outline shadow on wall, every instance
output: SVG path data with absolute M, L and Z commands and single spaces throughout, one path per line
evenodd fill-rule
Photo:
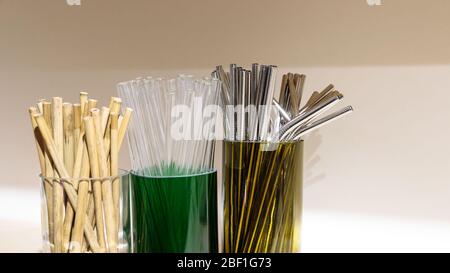
M 325 172 L 316 173 L 311 170 L 317 170 L 321 168 L 316 168 L 314 167 L 320 163 L 321 157 L 317 153 L 318 149 L 322 142 L 322 136 L 319 131 L 315 131 L 308 136 L 305 140 L 304 163 L 304 187 L 308 187 L 314 184 L 324 180 L 326 176 Z

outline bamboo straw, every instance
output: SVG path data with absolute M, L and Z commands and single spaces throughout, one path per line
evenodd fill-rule
M 117 231 L 117 227 L 115 223 L 115 215 L 113 197 L 112 189 L 112 185 L 110 179 L 105 179 L 101 181 L 103 203 L 105 212 L 104 215 L 105 218 L 107 239 L 109 252 L 117 252 L 117 242 L 116 237 Z M 92 109 L 91 112 L 93 118 L 95 130 L 96 142 L 98 154 L 98 164 L 100 171 L 100 177 L 105 178 L 110 176 L 107 161 L 107 157 L 105 153 L 105 149 L 102 134 L 102 130 L 100 112 L 98 109 Z
M 83 227 L 85 224 L 88 201 L 89 193 L 89 180 L 80 180 L 78 184 L 78 199 L 77 206 L 78 210 L 75 216 L 75 222 L 74 222 L 71 240 L 73 244 L 71 248 L 71 253 L 77 253 L 81 251 L 81 246 L 83 242 Z M 84 178 L 88 177 L 90 172 L 89 165 L 89 159 L 86 145 L 83 141 L 78 148 L 76 164 L 75 171 L 76 176 L 78 171 L 78 166 L 81 165 L 79 173 L 81 173 L 76 177 Z M 80 153 L 82 154 L 80 159 Z M 77 163 L 81 161 L 81 164 Z
M 91 172 L 92 177 L 96 178 L 100 177 L 99 165 L 98 160 L 98 154 L 96 142 L 96 134 L 92 117 L 85 117 L 84 119 L 86 134 L 87 145 L 88 149 L 90 166 Z M 95 180 L 93 183 L 95 214 L 97 236 L 99 243 L 102 248 L 106 249 L 105 237 L 103 232 L 104 230 L 103 216 L 102 203 L 102 194 L 101 181 Z
M 74 151 L 77 151 L 78 149 L 78 145 L 82 142 L 82 138 L 80 141 L 81 127 L 81 120 L 82 114 L 81 105 L 79 104 L 73 104 L 74 120 L 74 133 L 73 131 L 74 139 Z
M 38 126 L 33 116 L 39 113 L 37 108 L 33 107 L 29 107 L 29 113 L 33 131 L 34 133 L 35 138 L 35 142 L 38 154 L 39 162 L 40 166 L 41 174 L 44 175 L 45 169 L 45 157 L 44 152 L 43 150 L 45 146 L 42 142 L 42 137 L 38 129 Z M 46 190 L 46 194 L 47 196 L 47 192 Z
M 46 100 L 44 99 L 40 99 L 37 104 L 37 107 L 38 113 L 43 113 L 43 105 L 45 101 L 46 103 Z
M 62 243 L 63 241 L 63 234 L 64 200 L 64 194 L 63 187 L 59 181 L 55 180 L 53 184 L 53 202 L 54 206 L 53 210 L 54 216 L 54 238 L 55 252 L 60 253 L 63 249 Z M 64 155 L 64 145 L 63 122 L 63 104 L 62 98 L 54 97 L 52 101 L 52 111 L 53 137 L 55 144 L 57 156 L 63 159 Z M 65 178 L 69 178 L 70 174 L 68 172 Z M 55 178 L 63 178 L 57 175 L 56 173 Z
M 75 222 L 73 226 L 72 236 L 71 237 L 73 242 L 69 248 L 71 252 L 78 252 L 82 242 L 82 231 L 86 210 L 83 206 L 84 200 L 86 193 L 85 187 L 89 188 L 88 187 L 87 181 L 78 181 L 77 179 L 82 177 L 84 178 L 89 176 L 89 169 L 86 163 L 87 154 L 85 152 L 85 145 L 83 141 L 84 134 L 80 134 L 78 137 L 80 145 L 77 146 L 75 162 L 73 172 L 74 186 L 78 191 L 77 207 L 78 209 L 75 218 Z M 77 226 L 77 233 L 75 230 L 75 226 Z
M 125 112 L 121 121 L 119 121 L 118 127 L 119 125 L 118 138 L 118 145 L 119 149 L 121 148 L 129 122 L 131 118 L 133 111 L 131 108 L 126 108 Z
M 88 98 L 88 93 L 86 92 L 80 92 L 80 103 L 81 111 L 81 115 L 83 118 L 86 114 L 86 113 L 85 109 L 89 99 Z
M 98 102 L 96 101 L 98 100 L 90 99 L 88 101 L 87 108 L 84 114 L 84 117 L 92 115 L 91 114 L 91 110 L 96 108 Z M 95 208 L 95 201 L 94 192 L 93 188 L 94 184 L 92 180 L 90 184 L 89 182 L 90 189 L 89 187 L 89 201 L 93 206 L 93 208 Z M 87 215 L 91 218 L 89 218 L 93 226 L 95 226 L 96 217 L 95 213 L 95 209 L 92 212 L 92 214 Z M 106 247 L 105 245 L 102 247 Z M 90 176 L 93 177 L 93 175 Z
M 120 181 L 117 177 L 119 173 L 118 166 L 118 152 L 119 148 L 118 141 L 118 113 L 110 113 L 111 125 L 111 138 L 110 136 L 111 141 L 110 146 L 111 146 L 110 151 L 110 163 L 111 177 L 113 177 L 112 186 L 112 190 L 114 209 L 115 222 L 117 229 L 119 226 L 119 214 L 120 208 L 119 204 L 120 196 Z
M 91 110 L 96 108 L 97 106 L 98 101 L 94 99 L 89 99 L 88 102 L 88 109 L 86 113 L 85 112 L 85 116 L 89 115 Z
M 93 192 L 92 179 L 89 184 L 87 200 L 87 220 L 94 228 L 95 226 L 95 204 Z M 84 253 L 88 251 L 88 247 L 89 247 L 83 240 L 81 252 Z
M 92 184 L 91 187 L 89 188 L 89 192 L 88 209 L 87 213 L 89 219 L 93 226 L 94 224 L 95 226 L 95 205 L 93 193 L 92 194 L 93 189 Z M 89 183 L 91 184 L 93 183 Z
M 73 105 L 69 103 L 63 103 L 63 117 L 64 139 L 64 143 L 63 147 L 64 151 L 64 161 L 66 168 L 72 178 L 73 174 L 73 169 L 75 157 L 74 142 L 74 112 Z
M 75 156 L 74 145 L 74 112 L 73 105 L 69 103 L 63 103 L 63 115 L 64 137 L 64 162 L 67 170 L 70 176 L 73 177 L 73 172 Z M 66 204 L 66 211 L 63 226 L 63 244 L 64 252 L 67 252 L 69 248 L 69 243 L 71 230 L 73 223 L 74 215 L 74 211 L 70 205 L 71 204 Z M 73 185 L 76 190 L 78 187 L 78 181 L 75 180 Z
M 103 131 L 104 135 L 103 134 L 104 140 L 104 144 L 105 154 L 108 156 L 110 152 L 110 127 L 111 121 L 109 117 L 108 120 L 106 127 L 106 130 Z M 119 113 L 121 108 L 122 100 L 119 98 L 113 98 L 112 103 L 110 110 L 111 113 Z
M 103 134 L 105 134 L 106 129 L 108 124 L 108 121 L 110 117 L 110 108 L 106 107 L 102 107 L 101 114 L 101 126 Z
M 84 125 L 83 118 L 88 115 L 90 114 L 88 107 L 89 98 L 89 94 L 86 92 L 80 92 L 80 101 L 81 119 L 81 130 L 84 130 Z
M 44 118 L 42 114 L 33 115 L 38 125 L 38 127 L 46 146 L 46 151 L 48 154 L 50 159 L 54 164 L 57 173 L 62 180 L 70 181 L 70 179 L 67 171 L 65 168 L 62 158 L 58 155 L 56 145 L 53 139 L 50 131 Z M 89 222 L 87 222 L 84 227 L 84 232 L 89 243 L 94 252 L 100 252 L 102 251 L 96 242 L 95 236 L 93 232 L 93 229 Z M 76 212 L 77 199 L 77 195 L 75 190 L 70 183 L 62 183 L 64 189 L 71 204 Z
M 87 207 L 89 186 L 89 180 L 78 181 L 78 194 L 77 211 L 75 218 L 71 239 L 70 253 L 77 253 L 81 251 L 81 246 L 83 242 L 83 227 L 85 223 Z M 77 110 L 77 105 L 74 105 L 75 123 L 75 135 L 78 135 L 77 139 L 78 139 L 76 146 L 77 147 L 76 158 L 74 168 L 74 178 L 84 178 L 88 177 L 90 172 L 89 165 L 89 159 L 86 145 L 84 141 L 84 127 L 81 131 L 81 111 Z
M 73 142 L 73 158 L 74 162 L 72 172 L 68 171 L 74 179 L 73 184 L 74 187 L 78 192 L 79 182 L 76 178 L 80 178 L 81 167 L 81 163 L 83 155 L 83 140 L 81 134 L 81 104 L 73 104 L 73 113 L 72 117 L 73 121 L 73 130 L 72 134 Z M 69 242 L 74 224 L 75 213 L 71 205 L 66 206 L 66 216 L 64 222 L 64 232 L 63 241 L 67 251 L 68 251 L 75 247 Z M 70 137 L 71 131 L 65 134 L 65 138 L 68 148 L 64 150 L 65 154 L 66 158 L 70 152 L 72 145 L 68 144 L 67 141 Z M 77 207 L 80 208 L 79 200 L 80 197 L 78 193 L 78 202 Z M 85 212 L 80 212 L 80 216 L 85 216 Z M 82 177 L 86 177 L 90 174 L 88 173 Z M 81 143 L 80 147 L 81 151 L 79 149 L 79 143 Z M 81 235 L 83 230 L 81 225 Z M 69 124 L 69 130 L 72 129 Z M 65 123 L 67 119 L 65 115 Z M 68 165 L 66 162 L 66 168 Z M 83 219 L 84 217 L 80 217 Z M 66 128 L 66 122 L 65 125 Z
M 54 252 L 54 225 L 53 202 L 53 181 L 47 178 L 54 177 L 53 166 L 49 155 L 47 151 L 45 151 L 45 174 L 44 174 L 47 179 L 45 179 L 44 186 L 49 193 L 48 200 L 48 204 L 47 204 L 49 212 L 49 240 L 51 244 L 52 252 Z M 43 102 L 43 111 L 42 113 L 46 123 L 49 127 L 52 131 L 52 107 L 50 102 Z
M 44 141 L 38 127 L 38 124 L 33 116 L 38 114 L 38 110 L 34 107 L 29 107 L 29 113 L 33 131 L 35 138 L 36 146 L 38 154 L 40 166 L 41 174 L 43 178 L 45 175 L 46 163 L 46 159 L 44 151 L 45 147 Z M 52 192 L 52 188 L 51 184 L 43 180 L 47 211 L 47 220 L 50 229 L 50 224 L 52 220 Z M 43 111 L 43 106 L 42 109 Z M 50 233 L 49 236 L 50 237 Z

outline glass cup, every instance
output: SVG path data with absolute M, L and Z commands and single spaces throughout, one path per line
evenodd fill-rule
M 223 152 L 224 176 L 223 186 L 224 196 L 224 238 L 223 245 L 225 253 L 283 253 L 300 252 L 300 236 L 302 201 L 303 161 L 303 141 L 273 143 L 229 141 L 225 140 Z
M 160 177 L 143 176 L 132 173 L 132 199 L 134 213 L 132 219 L 134 231 L 133 246 L 134 251 L 138 253 L 206 253 L 218 251 L 217 184 L 217 171 L 213 171 L 195 175 Z
M 131 247 L 130 202 L 130 195 L 129 172 L 121 170 L 118 176 L 99 178 L 77 179 L 65 179 L 41 176 L 41 215 L 43 246 L 42 251 L 48 253 L 61 253 L 118 252 L 123 253 L 130 252 Z M 93 191 L 94 187 L 101 190 L 105 183 L 111 183 L 112 210 L 112 214 L 107 214 L 105 199 L 101 199 L 101 217 L 103 221 L 100 225 L 96 221 L 95 197 Z M 80 220 L 82 216 L 76 214 L 80 207 L 85 210 L 84 219 Z M 72 202 L 76 203 L 76 209 L 74 212 Z M 98 238 L 103 235 L 103 240 Z

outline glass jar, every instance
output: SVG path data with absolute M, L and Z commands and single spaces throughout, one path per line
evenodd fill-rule
M 300 236 L 302 201 L 303 162 L 303 141 L 291 142 L 279 142 L 275 143 L 230 141 L 224 140 L 223 162 L 224 220 L 224 240 L 223 245 L 225 253 L 283 253 L 300 252 Z
M 129 172 L 121 170 L 118 176 L 99 178 L 66 179 L 54 177 L 45 177 L 41 175 L 41 211 L 43 247 L 42 251 L 49 253 L 73 253 L 130 252 L 131 246 L 130 197 Z M 112 204 L 105 204 L 105 194 L 111 194 Z M 104 183 L 110 183 L 112 191 L 104 191 Z M 101 223 L 97 223 L 97 219 L 102 219 Z M 96 200 L 99 200 L 98 205 L 96 209 Z M 107 211 L 106 206 L 112 207 Z
M 175 176 L 144 176 L 132 173 L 133 211 L 133 223 L 135 236 L 134 241 L 134 250 L 138 253 L 211 253 L 218 252 L 217 183 L 217 171 L 212 171 L 199 174 Z

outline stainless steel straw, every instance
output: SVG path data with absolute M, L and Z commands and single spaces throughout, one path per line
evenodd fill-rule
M 320 92 L 313 92 L 310 98 L 302 105 L 306 75 L 289 73 L 282 76 L 279 99 L 274 98 L 276 85 L 277 67 L 273 65 L 261 65 L 254 63 L 249 71 L 235 64 L 231 64 L 229 73 L 225 72 L 220 64 L 212 73 L 212 77 L 222 80 L 222 104 L 226 110 L 225 119 L 225 136 L 227 140 L 250 141 L 273 141 L 280 140 L 285 141 L 298 140 L 306 134 L 328 123 L 353 111 L 350 106 L 323 118 L 319 117 L 343 99 L 343 95 L 334 89 L 334 85 L 330 84 Z
M 313 122 L 302 129 L 298 132 L 297 132 L 293 138 L 295 140 L 299 140 L 304 135 L 313 131 L 314 130 L 318 129 L 323 126 L 346 115 L 350 114 L 353 110 L 352 106 L 348 106 L 336 112 L 319 119 Z

